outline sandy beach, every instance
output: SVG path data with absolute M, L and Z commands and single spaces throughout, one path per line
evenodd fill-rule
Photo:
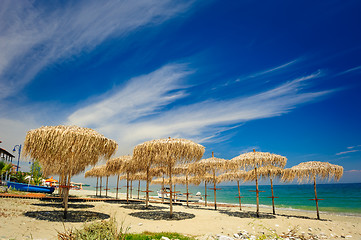
M 143 204 L 104 202 L 98 202 L 71 202 L 69 210 L 79 214 L 88 211 L 104 214 L 105 218 L 114 217 L 119 227 L 127 228 L 129 232 L 140 233 L 144 231 L 158 232 L 167 231 L 176 232 L 196 237 L 200 239 L 215 239 L 220 235 L 234 237 L 234 235 L 245 231 L 249 234 L 255 236 L 273 231 L 279 234 L 296 229 L 298 233 L 307 236 L 314 234 L 323 239 L 335 239 L 339 238 L 356 239 L 361 239 L 361 217 L 341 215 L 326 213 L 321 213 L 322 220 L 315 220 L 315 212 L 277 209 L 276 216 L 272 216 L 270 208 L 261 209 L 261 218 L 255 218 L 253 213 L 255 209 L 245 206 L 241 212 L 238 207 L 220 206 L 216 211 L 211 207 L 192 205 L 188 207 L 184 205 L 174 205 L 174 212 L 181 212 L 189 214 L 190 218 L 182 220 L 154 220 L 142 218 L 144 212 L 159 211 L 169 213 L 169 205 L 158 203 L 151 203 L 152 210 L 144 210 L 133 206 L 142 206 Z M 60 207 L 55 208 L 51 202 L 45 202 L 37 199 L 0 198 L 0 239 L 57 239 L 57 232 L 64 232 L 65 229 L 82 228 L 86 222 L 66 222 L 46 220 L 42 220 L 29 216 L 29 212 L 42 212 L 46 214 L 52 211 L 63 211 Z M 78 191 L 72 190 L 70 194 L 74 196 L 87 196 L 94 195 L 93 191 L 82 190 Z M 120 196 L 123 200 L 125 197 L 122 193 Z M 112 192 L 108 196 L 115 196 Z M 139 216 L 129 215 L 134 214 Z

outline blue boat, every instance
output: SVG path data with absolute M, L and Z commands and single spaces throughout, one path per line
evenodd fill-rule
M 48 193 L 50 194 L 54 192 L 55 188 L 53 187 L 38 186 L 27 184 L 12 182 L 8 181 L 7 184 L 8 188 L 10 188 L 10 187 L 19 191 L 33 192 L 44 193 Z

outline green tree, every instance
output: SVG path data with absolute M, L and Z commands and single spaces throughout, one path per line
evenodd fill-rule
M 43 178 L 42 174 L 41 165 L 40 167 L 39 161 L 35 160 L 32 165 L 31 168 L 31 174 L 34 186 L 35 185 L 40 185 L 41 182 Z
M 20 171 L 16 172 L 16 173 L 12 175 L 12 178 L 16 180 L 19 183 L 27 183 L 25 178 L 27 175 L 26 173 Z
M 10 171 L 12 167 L 12 165 L 10 164 L 8 164 L 2 161 L 0 161 L 0 169 L 1 181 L 3 178 L 3 174 L 5 174 L 5 173 Z

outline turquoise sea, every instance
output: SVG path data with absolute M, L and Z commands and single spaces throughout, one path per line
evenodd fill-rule
M 319 211 L 340 213 L 354 215 L 361 215 L 361 183 L 338 183 L 334 184 L 317 184 L 317 194 L 319 199 L 325 199 L 319 202 Z M 314 198 L 314 189 L 313 184 L 302 184 L 298 185 L 274 185 L 274 195 L 279 198 L 275 199 L 276 208 L 293 209 L 308 210 L 315 211 L 315 201 L 308 200 Z M 217 203 L 223 203 L 238 204 L 238 191 L 237 186 L 227 185 L 229 186 L 219 186 L 220 190 L 217 191 Z M 255 190 L 255 185 L 241 185 L 242 204 L 251 205 L 256 205 L 256 193 L 249 190 Z M 272 207 L 272 202 L 271 198 L 266 198 L 271 196 L 271 192 L 270 185 L 260 185 L 258 190 L 266 192 L 260 192 L 260 204 L 266 206 Z M 205 190 L 204 185 L 198 186 L 189 186 L 189 191 L 194 194 L 197 192 L 201 192 L 203 196 Z M 207 189 L 208 196 L 207 201 L 214 201 L 214 197 L 213 190 Z M 133 196 L 137 195 L 137 185 L 134 181 L 133 186 Z M 176 186 L 176 191 L 185 192 L 185 186 Z M 151 185 L 150 189 L 156 192 L 160 187 L 156 185 Z M 121 192 L 125 192 L 125 187 L 119 191 Z

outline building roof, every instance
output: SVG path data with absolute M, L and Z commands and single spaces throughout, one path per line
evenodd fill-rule
M 6 150 L 2 148 L 0 148 L 0 153 L 4 153 L 3 154 L 8 156 L 12 158 L 16 157 L 10 153 Z

